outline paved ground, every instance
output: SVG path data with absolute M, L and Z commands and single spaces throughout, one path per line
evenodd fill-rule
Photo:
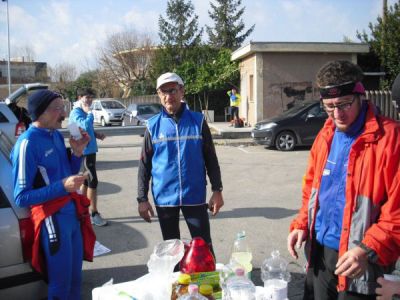
M 300 149 L 290 153 L 268 150 L 261 146 L 251 146 L 251 139 L 226 140 L 220 139 L 215 142 L 223 176 L 225 205 L 217 217 L 211 217 L 212 234 L 217 260 L 223 263 L 228 262 L 234 237 L 239 230 L 246 230 L 253 253 L 253 281 L 258 285 L 262 285 L 259 267 L 274 249 L 280 250 L 282 256 L 290 262 L 289 267 L 293 279 L 289 286 L 289 299 L 301 299 L 304 257 L 295 262 L 290 258 L 286 249 L 286 240 L 289 223 L 296 213 L 300 204 L 301 182 L 308 156 L 308 149 Z M 150 224 L 146 223 L 138 216 L 135 198 L 137 185 L 136 181 L 138 160 L 142 138 L 135 136 L 108 137 L 104 142 L 100 142 L 100 151 L 98 155 L 99 187 L 99 208 L 104 217 L 109 220 L 110 226 L 95 229 L 98 240 L 113 251 L 109 254 L 96 258 L 93 263 L 84 263 L 83 280 L 83 299 L 91 299 L 91 289 L 102 285 L 113 277 L 115 283 L 133 280 L 147 273 L 147 262 L 155 244 L 161 240 L 159 225 L 156 219 Z M 181 219 L 182 238 L 189 236 L 186 226 Z

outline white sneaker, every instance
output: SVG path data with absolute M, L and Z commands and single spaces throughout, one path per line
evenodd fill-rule
M 103 219 L 99 213 L 97 211 L 94 216 L 91 216 L 91 223 L 97 226 L 103 226 L 107 225 L 107 221 Z

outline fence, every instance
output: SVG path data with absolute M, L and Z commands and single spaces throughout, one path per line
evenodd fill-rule
M 400 120 L 399 114 L 398 114 L 396 110 L 397 106 L 396 102 L 392 100 L 391 93 L 390 91 L 382 91 L 378 90 L 380 91 L 366 91 L 366 98 L 373 102 L 380 110 L 382 115 L 392 118 L 396 120 Z
M 134 96 L 129 98 L 123 99 L 118 99 L 122 102 L 123 102 L 126 107 L 130 106 L 129 105 L 129 104 L 136 103 L 159 103 L 160 101 L 159 97 L 156 95 L 144 95 L 140 96 Z

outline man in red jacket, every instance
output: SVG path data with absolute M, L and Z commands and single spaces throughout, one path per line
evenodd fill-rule
M 309 162 L 305 176 L 302 205 L 298 215 L 291 224 L 288 239 L 288 250 L 293 257 L 298 258 L 297 250 L 306 242 L 306 254 L 308 261 L 308 269 L 304 295 L 304 299 L 375 299 L 376 279 L 393 267 L 400 251 L 400 175 L 399 171 L 400 159 L 400 124 L 380 115 L 374 105 L 365 100 L 365 91 L 361 82 L 363 73 L 359 67 L 347 61 L 332 61 L 323 66 L 317 73 L 317 84 L 320 88 L 321 102 L 329 117 L 316 139 L 311 150 Z

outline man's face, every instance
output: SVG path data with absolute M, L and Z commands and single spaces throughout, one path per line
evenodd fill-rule
M 157 91 L 159 97 L 161 101 L 161 103 L 169 114 L 173 114 L 177 112 L 179 109 L 181 105 L 181 100 L 183 99 L 184 93 L 184 88 L 176 83 L 172 82 L 171 83 L 167 83 L 161 86 Z
M 93 101 L 93 96 L 91 95 L 83 95 L 85 96 L 80 96 L 79 99 L 82 103 L 90 107 Z
M 322 100 L 325 111 L 327 112 L 329 116 L 334 122 L 336 127 L 342 132 L 346 132 L 354 122 L 358 116 L 361 106 L 361 102 L 359 96 L 353 95 L 348 95 L 346 96 L 329 99 L 324 99 Z
M 66 115 L 65 106 L 63 100 L 60 98 L 55 98 L 50 104 L 42 114 L 40 115 L 38 120 L 40 127 L 50 129 L 60 129 L 62 126 L 62 121 L 65 119 Z

